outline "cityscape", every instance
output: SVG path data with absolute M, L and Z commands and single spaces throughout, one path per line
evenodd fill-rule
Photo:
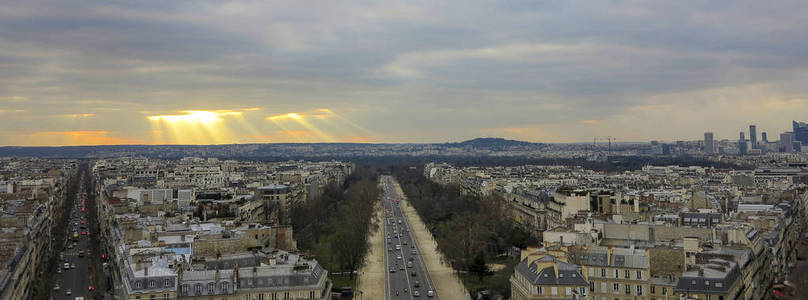
M 414 300 L 751 300 L 808 299 L 808 156 L 808 68 L 805 17 L 808 3 L 615 1 L 569 2 L 398 1 L 322 2 L 234 1 L 144 1 L 66 2 L 39 0 L 0 7 L 0 300 Z

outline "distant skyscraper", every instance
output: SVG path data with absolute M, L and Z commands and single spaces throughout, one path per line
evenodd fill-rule
M 779 148 L 784 152 L 793 152 L 793 136 L 791 132 L 785 132 L 780 134 Z
M 667 144 L 662 144 L 662 154 L 665 155 L 670 155 L 672 154 L 672 150 L 673 146 L 672 144 L 668 144 L 666 143 Z
M 704 135 L 704 152 L 707 153 L 711 153 L 709 154 L 715 153 L 715 147 L 714 143 L 713 134 L 712 132 L 705 132 Z
M 749 127 L 750 143 L 752 148 L 754 149 L 758 147 L 757 142 L 757 136 L 756 129 L 756 125 L 750 125 Z
M 808 144 L 808 123 L 802 122 L 793 121 L 793 140 L 798 141 L 799 141 L 804 145 Z
M 766 132 L 762 132 L 761 135 L 761 140 L 763 144 L 764 142 L 764 144 L 768 142 L 767 138 L 767 134 Z
M 747 142 L 744 135 L 744 132 L 740 132 L 740 134 L 738 142 L 738 149 L 740 154 L 747 154 Z

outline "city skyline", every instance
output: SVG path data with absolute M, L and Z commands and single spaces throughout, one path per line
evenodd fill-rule
M 737 136 L 739 129 L 752 122 L 775 136 L 790 129 L 789 120 L 803 120 L 808 103 L 805 86 L 806 68 L 803 16 L 806 4 L 798 1 L 773 5 L 750 1 L 726 7 L 715 3 L 551 3 L 481 4 L 398 2 L 343 4 L 208 3 L 204 2 L 72 3 L 29 1 L 0 11 L 0 145 L 206 144 L 286 142 L 447 142 L 489 136 L 537 142 L 588 142 L 595 136 L 615 136 L 619 141 L 696 140 L 707 130 L 719 139 Z

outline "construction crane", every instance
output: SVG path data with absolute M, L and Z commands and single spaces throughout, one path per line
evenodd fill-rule
M 593 149 L 595 149 L 597 145 L 597 141 L 601 141 L 604 140 L 608 141 L 608 150 L 609 156 L 611 153 L 611 145 L 612 141 L 616 141 L 616 138 L 612 136 L 600 137 L 595 136 L 594 138 L 593 136 Z

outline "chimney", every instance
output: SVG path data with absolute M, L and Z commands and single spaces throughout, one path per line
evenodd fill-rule
M 144 267 L 144 276 L 148 276 L 149 267 L 148 265 Z

